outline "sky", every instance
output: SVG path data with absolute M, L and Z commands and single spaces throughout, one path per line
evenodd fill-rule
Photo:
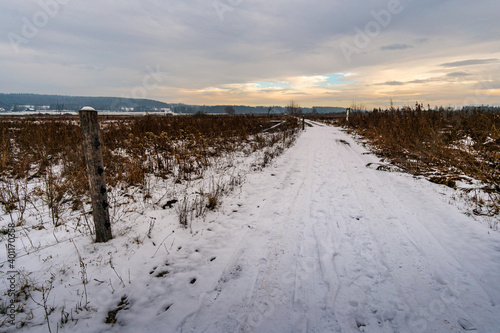
M 169 103 L 255 105 L 287 105 L 291 100 L 302 106 L 343 106 L 388 107 L 391 102 L 398 106 L 413 105 L 418 102 L 427 106 L 500 105 L 500 5 L 497 0 L 264 0 L 99 0 L 66 0 L 14 1 L 0 0 L 0 92 L 143 98 L 155 99 Z

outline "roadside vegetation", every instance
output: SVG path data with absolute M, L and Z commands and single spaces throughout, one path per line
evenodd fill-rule
M 213 116 L 198 114 L 193 116 L 168 117 L 164 116 L 100 116 L 100 124 L 103 141 L 103 155 L 108 186 L 115 189 L 133 187 L 137 189 L 134 199 L 150 200 L 152 187 L 157 180 L 166 180 L 177 184 L 188 183 L 209 176 L 214 176 L 213 167 L 220 167 L 223 162 L 227 168 L 231 166 L 231 161 L 236 155 L 247 156 L 257 152 L 261 153 L 261 160 L 255 163 L 255 168 L 262 167 L 292 143 L 299 126 L 298 121 L 292 118 L 255 116 Z M 0 203 L 5 213 L 16 215 L 17 224 L 22 224 L 27 209 L 37 209 L 42 201 L 48 207 L 54 226 L 65 222 L 60 219 L 61 212 L 68 209 L 84 211 L 84 203 L 88 203 L 88 183 L 84 160 L 78 117 L 67 116 L 43 117 L 0 117 Z M 215 208 L 224 186 L 220 181 L 215 181 L 210 192 L 207 188 L 202 202 L 209 200 L 209 208 Z M 238 182 L 233 178 L 232 183 Z M 272 131 L 265 130 L 272 127 Z

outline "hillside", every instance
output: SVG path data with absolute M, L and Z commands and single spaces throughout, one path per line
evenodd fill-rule
M 77 110 L 84 106 L 91 106 L 98 110 L 109 110 L 118 111 L 123 108 L 132 109 L 139 111 L 143 111 L 147 109 L 162 108 L 168 108 L 169 104 L 163 102 L 147 99 L 137 99 L 113 97 L 95 97 L 75 96 L 53 95 L 29 94 L 6 94 L 0 93 L 0 107 L 8 109 L 18 106 L 34 106 L 36 107 L 49 106 L 51 110 Z

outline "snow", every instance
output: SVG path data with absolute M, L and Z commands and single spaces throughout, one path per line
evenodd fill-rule
M 225 198 L 221 209 L 193 222 L 190 229 L 180 229 L 173 209 L 165 210 L 151 206 L 140 213 L 128 214 L 114 230 L 114 239 L 104 244 L 95 244 L 88 236 L 74 237 L 18 258 L 16 263 L 32 281 L 52 271 L 57 276 L 48 303 L 56 308 L 51 317 L 52 332 L 60 322 L 62 310 L 74 318 L 60 327 L 58 332 L 461 332 L 465 331 L 500 332 L 500 233 L 494 232 L 450 204 L 443 187 L 403 173 L 378 171 L 365 165 L 379 165 L 380 160 L 339 129 L 312 123 L 293 146 L 267 168 L 247 175 L 242 186 Z M 37 324 L 19 329 L 4 327 L 5 332 L 47 332 L 42 308 L 32 305 Z M 109 311 L 115 310 L 122 299 L 126 300 L 113 325 L 104 323 Z M 76 248 L 86 266 L 86 296 Z M 88 300 L 87 310 L 75 306 L 76 301 L 83 301 Z M 33 296 L 40 303 L 41 292 Z M 151 238 L 146 237 L 152 223 Z

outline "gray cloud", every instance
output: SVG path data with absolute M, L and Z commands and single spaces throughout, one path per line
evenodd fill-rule
M 398 86 L 402 86 L 408 84 L 424 84 L 434 82 L 441 82 L 439 81 L 445 82 L 455 78 L 459 78 L 464 77 L 472 75 L 471 74 L 464 72 L 454 72 L 441 76 L 432 77 L 427 79 L 417 79 L 404 82 L 400 81 L 389 81 L 382 83 L 375 84 L 377 85 Z
M 499 59 L 470 59 L 468 60 L 458 61 L 454 62 L 446 63 L 441 64 L 440 66 L 445 67 L 458 67 L 474 65 L 480 65 L 494 63 L 499 61 Z
M 453 73 L 449 73 L 445 76 L 450 77 L 463 77 L 472 75 L 470 73 L 462 72 L 451 72 Z
M 409 83 L 418 84 L 422 84 L 432 82 L 443 80 L 440 78 L 430 78 L 428 79 L 418 79 L 406 82 Z
M 378 85 L 382 85 L 397 86 L 401 86 L 405 84 L 404 82 L 398 81 L 387 81 L 387 82 L 376 84 Z
M 381 47 L 380 49 L 383 50 L 403 50 L 414 47 L 406 44 L 400 44 L 396 43 L 394 44 L 386 45 Z

